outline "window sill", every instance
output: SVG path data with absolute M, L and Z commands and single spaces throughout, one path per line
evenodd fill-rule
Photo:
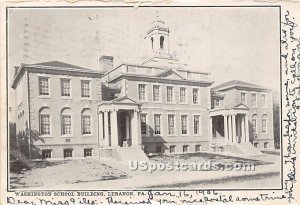
M 86 97 L 81 97 L 81 100 L 85 100 L 90 101 L 93 99 L 91 98 L 87 98 L 89 97 L 84 98 Z
M 159 101 L 151 101 L 155 104 L 161 104 L 163 102 Z
M 201 137 L 203 135 L 199 134 L 195 134 L 192 136 L 197 137 Z
M 167 102 L 166 100 L 166 104 L 173 104 L 173 105 L 177 103 L 173 102 Z
M 40 135 L 41 138 L 54 138 L 54 136 L 48 135 Z
M 181 102 L 178 104 L 183 105 L 187 105 L 189 103 L 187 102 Z
M 68 100 L 72 99 L 72 96 L 61 96 L 61 99 L 68 99 Z
M 188 136 L 188 134 L 182 134 L 179 136 L 184 137 Z
M 47 99 L 51 99 L 52 98 L 51 95 L 40 95 L 37 97 Z
M 74 136 L 72 135 L 61 135 L 61 137 L 66 138 L 74 138 Z
M 94 135 L 92 134 L 82 134 L 82 137 L 94 137 Z

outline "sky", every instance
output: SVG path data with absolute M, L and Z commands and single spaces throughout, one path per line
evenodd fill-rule
M 176 55 L 180 63 L 187 64 L 186 68 L 191 70 L 209 72 L 216 85 L 231 80 L 239 80 L 261 85 L 279 91 L 280 62 L 279 8 L 255 8 L 251 7 L 221 8 L 204 7 L 182 8 L 149 8 L 141 7 L 137 9 L 129 7 L 130 8 L 92 8 L 64 9 L 10 9 L 8 18 L 9 66 L 9 77 L 11 81 L 14 71 L 14 67 L 24 63 L 36 63 L 56 60 L 92 69 L 98 69 L 97 60 L 101 55 L 109 55 L 114 56 L 114 65 L 116 66 L 121 63 L 142 63 L 146 57 L 147 43 L 144 37 L 151 24 L 157 17 L 169 27 L 170 33 L 169 41 L 171 53 Z M 96 36 L 98 31 L 100 41 L 97 45 Z

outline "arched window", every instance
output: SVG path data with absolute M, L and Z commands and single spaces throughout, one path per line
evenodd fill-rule
M 255 113 L 252 117 L 252 124 L 253 132 L 256 133 L 257 133 L 257 116 Z
M 50 135 L 51 133 L 51 112 L 50 108 L 46 107 L 44 107 L 40 109 L 39 114 L 39 130 L 41 135 Z
M 267 116 L 265 113 L 262 117 L 262 133 L 267 133 Z
M 153 50 L 153 41 L 154 41 L 152 36 L 151 39 L 151 47 Z
M 72 133 L 72 119 L 71 115 L 72 113 L 70 108 L 63 108 L 61 112 L 61 134 L 64 135 L 71 135 Z
M 160 36 L 160 48 L 163 49 L 164 47 L 164 36 Z
M 87 135 L 91 134 L 91 110 L 89 109 L 83 109 L 81 115 L 81 121 L 82 133 L 83 135 Z

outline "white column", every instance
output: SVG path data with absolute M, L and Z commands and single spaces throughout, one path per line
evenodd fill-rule
M 209 119 L 209 150 L 212 151 L 211 148 L 211 144 L 213 137 L 213 127 L 212 116 L 210 116 Z
M 227 116 L 229 117 L 229 123 L 228 121 L 229 131 L 229 142 L 232 143 L 233 142 L 232 135 L 232 115 Z
M 247 114 L 245 116 L 245 130 L 246 134 L 245 132 L 245 138 L 246 142 L 247 142 L 251 141 L 249 139 L 249 124 L 248 119 L 249 121 L 248 117 L 249 118 Z
M 140 124 L 138 120 L 138 110 L 134 110 L 133 115 L 131 123 L 132 122 L 131 128 L 132 126 L 132 144 L 133 146 L 137 146 L 140 145 L 140 141 L 139 124 Z
M 245 117 L 243 116 L 241 120 L 241 138 L 242 140 L 240 141 L 245 142 L 246 142 L 245 129 Z
M 109 122 L 108 117 L 109 113 L 108 111 L 104 111 L 104 130 L 105 146 L 110 146 L 110 141 L 109 137 L 110 139 L 109 132 L 109 124 L 108 124 Z
M 237 143 L 236 128 L 236 114 L 233 114 L 232 124 L 233 124 L 232 132 L 233 134 L 233 142 L 234 144 Z
M 99 139 L 104 139 L 104 132 L 103 117 L 103 112 L 99 112 L 98 115 L 98 129 Z
M 115 146 L 113 147 L 119 146 L 118 141 L 119 143 L 118 128 L 117 111 L 115 108 L 111 113 L 111 146 Z
M 228 124 L 227 120 L 228 116 L 226 115 L 224 115 L 224 137 L 226 142 L 228 142 L 229 141 L 228 136 Z

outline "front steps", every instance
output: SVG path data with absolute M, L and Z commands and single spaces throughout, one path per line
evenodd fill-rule
M 124 147 L 106 148 L 100 148 L 99 151 L 99 157 L 109 159 L 109 158 L 126 163 L 127 163 L 130 161 L 149 161 L 148 157 L 146 155 L 143 151 L 139 146 L 133 146 L 129 147 Z
M 224 152 L 227 152 L 237 154 L 241 154 L 245 155 L 252 156 L 262 155 L 263 153 L 261 151 L 254 147 L 253 146 L 250 142 L 245 142 L 241 143 L 228 145 L 223 146 L 224 148 Z
M 261 155 L 263 154 L 260 150 L 256 148 L 249 142 L 246 142 L 242 143 L 236 144 L 237 149 L 238 149 L 244 154 L 255 156 L 257 155 Z

